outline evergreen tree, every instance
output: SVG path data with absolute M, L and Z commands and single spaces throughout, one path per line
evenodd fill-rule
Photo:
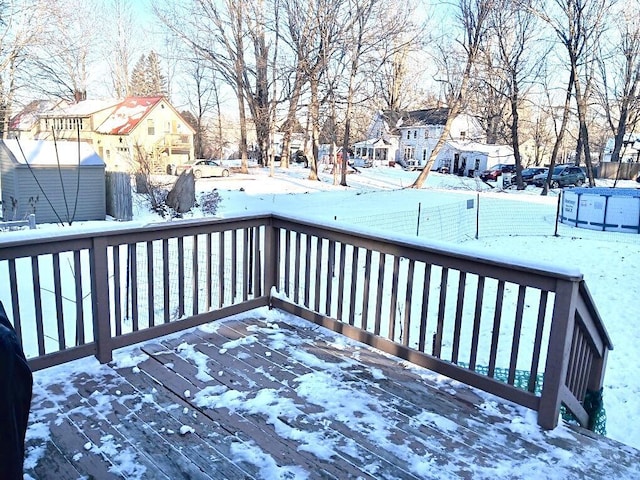
M 162 75 L 159 57 L 153 50 L 146 56 L 142 55 L 136 64 L 131 74 L 130 91 L 133 96 L 164 96 L 167 94 L 166 77 Z

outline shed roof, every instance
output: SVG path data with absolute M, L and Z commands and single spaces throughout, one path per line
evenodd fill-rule
M 112 113 L 97 129 L 97 133 L 116 135 L 125 135 L 131 132 L 150 111 L 154 107 L 164 99 L 158 95 L 157 97 L 129 97 L 122 101 Z
M 11 154 L 10 156 L 16 164 L 38 166 L 68 165 L 95 166 L 105 166 L 105 162 L 94 150 L 90 145 L 84 142 L 59 141 L 55 142 L 48 140 L 23 140 L 19 141 L 14 139 L 2 141 Z M 78 161 L 78 148 L 80 148 L 80 161 Z

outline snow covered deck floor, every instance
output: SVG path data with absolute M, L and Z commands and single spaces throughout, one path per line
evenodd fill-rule
M 562 426 L 550 433 L 538 429 L 534 413 L 385 355 L 278 311 L 260 311 L 268 318 L 238 317 L 118 352 L 110 365 L 99 365 L 95 359 L 85 359 L 36 373 L 30 426 L 27 435 L 26 478 L 51 479 L 219 479 L 354 478 L 397 479 L 442 478 L 638 478 L 640 474 L 640 452 L 610 440 Z

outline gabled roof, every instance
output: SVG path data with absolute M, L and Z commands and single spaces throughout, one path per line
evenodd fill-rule
M 122 101 L 112 113 L 96 130 L 98 133 L 116 135 L 124 135 L 129 134 L 152 109 L 164 99 L 159 95 L 158 97 L 129 97 Z
M 62 141 L 55 142 L 47 140 L 23 140 L 19 141 L 14 139 L 2 141 L 11 154 L 10 156 L 13 160 L 15 164 L 37 166 L 54 166 L 61 165 L 72 166 L 80 164 L 82 166 L 104 166 L 105 162 L 94 150 L 90 145 L 84 142 Z M 80 162 L 78 159 L 78 150 L 80 150 Z
M 399 112 L 389 111 L 382 112 L 382 116 L 389 126 L 390 130 L 393 131 L 402 127 L 419 126 L 439 126 L 445 124 L 449 113 L 449 107 L 440 107 L 410 111 L 403 111 Z
M 63 117 L 86 117 L 101 111 L 114 107 L 119 104 L 121 100 L 116 99 L 100 100 L 91 99 L 93 100 L 86 100 L 71 104 L 67 104 L 59 108 L 57 108 L 41 116 L 52 118 Z
M 41 116 L 49 113 L 62 103 L 62 101 L 46 100 L 33 100 L 28 104 L 16 115 L 10 120 L 9 129 L 17 131 L 25 131 L 30 130 L 38 121 Z

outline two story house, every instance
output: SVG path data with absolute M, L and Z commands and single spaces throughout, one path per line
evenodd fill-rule
M 193 129 L 164 97 L 129 97 L 122 100 L 84 100 L 73 104 L 40 102 L 32 104 L 13 118 L 10 124 L 9 136 L 37 140 L 79 140 L 90 144 L 106 164 L 108 171 L 136 171 L 144 161 L 146 168 L 155 173 L 165 173 L 170 164 L 176 165 L 194 161 Z
M 407 168 L 424 168 L 443 131 L 449 112 L 446 106 L 405 112 L 378 111 L 368 130 L 366 140 L 354 144 L 355 155 L 382 165 L 397 163 Z M 487 145 L 485 133 L 477 119 L 470 115 L 462 113 L 454 118 L 445 144 L 438 155 L 432 169 L 462 175 L 472 175 L 499 163 L 514 163 L 513 149 L 505 145 Z

